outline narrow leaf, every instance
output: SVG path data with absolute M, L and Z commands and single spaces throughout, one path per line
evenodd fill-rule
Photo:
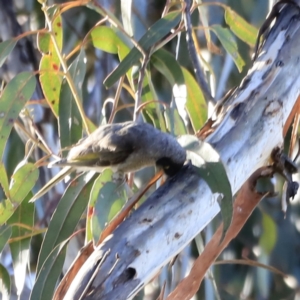
M 82 136 L 82 120 L 79 111 L 68 83 L 65 81 L 63 81 L 60 97 L 64 101 L 60 101 L 59 106 L 59 128 L 60 136 L 61 148 L 65 148 L 71 145 L 76 143 Z M 82 99 L 82 85 L 84 78 L 86 70 L 86 61 L 85 53 L 83 49 L 82 49 L 77 57 L 72 63 L 70 67 L 69 72 L 72 77 L 73 81 L 75 85 L 78 96 Z
M 13 126 L 14 122 L 17 118 L 20 112 L 26 103 L 31 97 L 35 89 L 36 81 L 33 73 L 29 72 L 22 72 L 15 76 L 6 86 L 0 98 L 0 130 L 1 134 L 0 139 L 0 157 L 2 158 L 6 143 L 9 135 Z
M 39 174 L 39 172 L 37 168 L 34 164 L 30 163 L 23 164 L 21 163 L 16 169 L 13 175 L 12 176 L 10 184 L 10 191 L 11 201 L 15 204 L 20 204 L 28 194 L 34 186 L 38 178 Z
M 17 40 L 15 39 L 10 39 L 5 41 L 1 43 L 0 44 L 0 66 L 1 68 L 6 59 L 10 54 L 14 48 L 17 42 Z
M 4 246 L 6 245 L 8 241 L 11 236 L 12 232 L 12 228 L 11 227 L 7 225 L 4 225 L 0 227 L 0 255 L 3 250 Z
M 64 241 L 53 249 L 49 249 L 49 255 L 43 264 L 41 272 L 38 275 L 30 296 L 30 300 L 41 299 L 46 300 L 50 300 L 52 299 L 57 282 L 58 279 L 61 274 L 61 271 L 64 263 L 68 241 Z
M 41 85 L 46 101 L 56 117 L 58 116 L 58 110 L 60 90 L 61 88 L 62 76 L 58 73 L 60 69 L 60 62 L 59 57 L 53 42 L 49 35 L 45 34 L 40 34 L 38 37 L 38 42 L 39 48 L 43 55 L 41 59 L 39 68 L 40 72 L 40 81 Z M 57 45 L 60 52 L 62 49 L 63 36 L 62 23 L 62 19 L 61 15 L 57 15 L 57 16 L 52 22 L 52 30 L 54 34 Z
M 102 232 L 106 225 L 120 210 L 125 203 L 128 198 L 125 187 L 126 183 L 122 184 L 113 182 L 112 179 L 113 172 L 110 170 L 105 170 L 95 181 L 90 195 L 89 206 L 89 211 L 93 211 L 93 214 L 89 215 L 89 218 L 87 219 L 87 223 L 91 229 L 91 232 L 88 240 L 93 237 L 94 242 L 97 243 Z
M 213 25 L 211 27 L 215 34 L 216 34 L 222 45 L 232 58 L 234 61 L 239 71 L 240 73 L 245 65 L 245 63 L 238 51 L 238 48 L 235 40 L 229 29 L 223 27 L 219 25 Z
M 10 296 L 11 286 L 10 277 L 8 272 L 5 267 L 1 264 L 0 265 L 0 294 L 2 294 L 2 300 L 7 300 L 11 299 Z
M 0 162 L 0 175 L 1 173 L 0 179 L 0 183 L 7 198 L 8 196 L 9 198 L 9 185 L 6 171 L 5 166 L 3 162 Z
M 233 212 L 233 201 L 231 187 L 225 168 L 221 161 L 218 153 L 213 148 L 210 144 L 200 141 L 199 141 L 197 137 L 189 135 L 179 137 L 178 141 L 187 151 L 187 159 L 191 161 L 196 171 L 200 177 L 204 179 L 209 186 L 213 194 L 220 197 L 220 203 L 221 211 L 223 222 L 223 232 L 222 239 L 223 239 L 231 223 Z
M 126 56 L 129 51 L 129 47 L 125 45 L 125 44 L 116 33 L 113 29 L 105 26 L 101 26 L 94 28 L 91 32 L 91 36 L 93 44 L 93 46 L 106 52 L 113 54 L 120 54 L 124 53 L 126 55 L 121 58 L 123 58 Z
M 170 32 L 171 29 L 178 25 L 181 19 L 181 12 L 172 12 L 167 15 L 163 18 L 159 19 L 155 24 L 151 26 L 148 30 L 138 42 L 139 46 L 144 50 L 142 51 L 148 52 L 152 46 L 153 46 Z M 139 60 L 142 58 L 142 54 L 135 46 L 130 52 L 111 74 L 105 79 L 104 83 L 107 88 L 111 87 L 119 78 L 123 75 L 133 66 L 139 64 Z
M 266 255 L 270 255 L 270 254 L 274 247 L 276 243 L 277 239 L 277 231 L 276 224 L 272 218 L 267 214 L 263 212 L 262 215 L 263 216 L 262 221 L 262 226 L 263 230 L 259 240 L 259 244 L 260 246 L 263 250 Z
M 15 209 L 14 205 L 12 203 L 9 199 L 5 199 L 0 201 L 0 226 L 3 226 L 12 215 L 14 213 Z
M 258 30 L 253 26 L 246 21 L 239 15 L 229 7 L 226 7 L 225 12 L 225 21 L 235 35 L 243 41 L 253 47 L 255 46 Z
M 22 292 L 25 284 L 26 274 L 27 269 L 30 257 L 30 245 L 31 239 L 30 234 L 28 238 L 18 239 L 15 241 L 10 243 L 10 248 L 12 256 L 13 261 L 14 273 L 15 284 L 17 289 L 17 293 L 20 295 Z M 31 196 L 31 192 L 27 197 L 27 201 L 23 201 L 18 207 L 14 213 L 8 221 L 8 224 L 23 224 L 32 227 L 34 224 L 34 205 L 27 202 Z M 18 238 L 26 235 L 31 233 L 31 231 L 21 226 L 12 226 L 12 238 Z
M 201 128 L 205 122 L 207 118 L 207 106 L 202 92 L 196 80 L 195 79 L 188 70 L 182 67 L 182 69 L 187 88 L 188 100 L 187 98 L 186 108 L 193 126 L 193 128 L 195 132 Z
M 49 106 L 53 112 L 55 116 L 58 116 L 59 97 L 61 88 L 62 76 L 58 74 L 59 69 L 60 67 L 60 63 L 58 58 L 55 54 L 51 55 L 45 55 L 41 58 L 39 70 L 40 70 L 40 78 L 39 76 L 41 86 L 46 100 Z
M 58 46 L 59 51 L 61 51 L 63 46 L 63 34 L 62 19 L 62 15 L 57 13 L 55 19 L 52 20 L 52 31 L 55 37 L 56 42 Z
M 161 72 L 170 83 L 172 87 L 174 96 L 179 113 L 182 119 L 185 121 L 187 112 L 192 123 L 193 127 L 195 131 L 202 127 L 207 118 L 207 112 L 206 103 L 201 90 L 199 86 L 194 78 L 185 68 L 180 66 L 174 57 L 168 52 L 162 49 L 160 49 L 154 53 L 151 59 L 151 63 L 155 66 L 156 69 Z
M 9 190 L 10 198 L 4 200 L 0 202 L 0 225 L 4 224 L 13 214 L 18 207 L 33 188 L 38 178 L 39 174 L 38 170 L 34 164 L 30 163 L 23 164 L 23 161 L 17 167 L 11 179 Z
M 38 261 L 37 271 L 38 275 L 42 266 L 53 248 L 63 241 L 69 238 L 69 237 L 74 231 L 82 215 L 88 204 L 89 194 L 93 184 L 93 178 L 94 174 L 93 171 L 73 179 L 68 186 L 57 207 L 53 215 L 44 238 Z
M 50 50 L 51 38 L 50 33 L 46 32 L 39 32 L 37 36 L 37 42 L 38 50 L 43 54 L 48 54 Z
M 119 60 L 122 61 L 130 51 L 130 49 L 121 39 L 116 33 L 113 29 L 105 26 L 101 26 L 94 28 L 91 32 L 91 36 L 94 47 L 95 47 L 106 52 L 114 54 L 118 54 Z M 127 78 L 131 84 L 132 87 L 134 85 L 133 84 L 131 76 L 131 70 L 125 73 L 127 74 Z
M 133 36 L 133 31 L 131 22 L 132 20 L 132 0 L 121 0 L 121 12 L 123 25 L 126 32 L 129 36 Z
M 113 29 L 103 26 L 99 26 L 92 30 L 91 35 L 93 43 L 95 47 L 112 54 L 118 54 L 120 61 L 122 61 L 130 51 L 129 47 L 124 43 Z M 163 123 L 162 125 L 161 115 L 157 104 L 152 103 L 143 108 L 143 114 L 146 118 L 153 115 L 152 123 L 163 129 Z M 151 84 L 151 79 L 146 70 L 146 75 L 143 82 L 142 93 L 142 102 L 151 101 L 157 98 Z M 126 75 L 132 89 L 136 91 L 136 79 L 133 74 L 131 69 L 126 71 Z

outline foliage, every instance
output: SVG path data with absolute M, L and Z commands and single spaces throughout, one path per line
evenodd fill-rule
M 74 175 L 66 186 L 61 184 L 35 203 L 28 203 L 32 197 L 56 172 L 43 167 L 49 157 L 61 154 L 59 149 L 65 150 L 85 135 L 90 133 L 100 124 L 141 118 L 163 131 L 167 131 L 176 136 L 188 133 L 193 135 L 206 121 L 209 109 L 202 91 L 195 77 L 184 37 L 183 3 L 168 0 L 164 8 L 154 1 L 148 15 L 142 16 L 140 12 L 146 13 L 147 1 L 141 1 L 141 8 L 136 7 L 129 1 L 112 2 L 110 8 L 95 1 L 69 1 L 53 4 L 41 1 L 21 1 L 29 21 L 34 13 L 36 17 L 35 30 L 15 34 L 0 43 L 0 66 L 5 65 L 7 70 L 19 62 L 10 59 L 24 40 L 36 46 L 40 59 L 38 67 L 29 71 L 20 66 L 10 79 L 2 73 L 3 84 L 0 100 L 0 152 L 1 156 L 0 173 L 1 194 L 0 211 L 0 248 L 3 260 L 0 265 L 0 289 L 3 299 L 9 299 L 14 280 L 15 288 L 11 293 L 25 296 L 29 274 L 34 274 L 36 279 L 29 299 L 51 299 L 57 282 L 61 274 L 66 257 L 70 260 L 67 247 L 70 240 L 78 242 L 77 251 L 84 243 L 97 240 L 105 226 L 119 211 L 128 195 L 153 174 L 153 170 L 146 170 L 135 175 L 135 185 L 116 191 L 110 171 L 97 176 L 91 173 Z M 237 77 L 242 78 L 240 72 L 245 72 L 250 59 L 249 48 L 255 45 L 257 29 L 251 25 L 228 3 L 204 3 L 196 0 L 193 8 L 194 42 L 212 90 L 220 99 L 232 81 L 238 85 Z M 270 263 L 272 253 L 282 248 L 275 244 L 282 236 L 273 218 L 266 214 L 264 207 L 274 204 L 269 201 L 262 209 L 262 213 L 258 210 L 247 224 L 237 240 L 232 243 L 223 257 L 240 257 L 246 252 L 252 258 L 256 256 L 255 247 L 259 247 L 264 253 L 264 263 Z M 267 292 L 256 282 L 247 296 L 258 297 L 266 293 L 273 299 L 277 299 L 271 291 L 270 275 L 248 266 L 217 267 L 216 280 L 222 299 L 235 297 L 239 298 L 249 277 L 255 280 L 254 272 L 258 272 L 268 288 Z M 273 277 L 273 284 L 279 279 L 283 286 L 280 292 L 284 297 L 294 292 L 281 278 Z M 254 14 L 261 1 L 245 1 L 244 6 L 254 5 L 245 16 L 251 19 L 250 10 Z M 225 69 L 225 55 L 231 56 L 236 68 Z M 81 227 L 86 227 L 86 236 L 82 238 Z M 265 231 L 258 239 L 257 228 Z M 12 259 L 12 264 L 6 262 L 10 252 Z M 292 268 L 285 268 L 286 272 L 294 275 Z M 215 10 L 221 15 L 223 19 L 215 17 Z M 203 49 L 211 51 L 208 56 Z M 63 194 L 58 204 L 59 194 Z M 293 227 L 295 237 L 297 227 Z M 132 9 L 127 9 L 130 2 Z M 214 87 L 216 81 L 218 88 Z

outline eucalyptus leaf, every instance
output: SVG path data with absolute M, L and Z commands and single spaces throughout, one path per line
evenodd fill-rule
M 226 7 L 225 12 L 225 21 L 235 35 L 243 41 L 253 47 L 255 46 L 256 41 L 258 33 L 258 31 L 254 26 L 250 24 L 244 19 L 229 7 Z
M 212 30 L 216 34 L 222 45 L 228 53 L 232 58 L 235 64 L 239 71 L 240 73 L 245 65 L 245 61 L 244 61 L 239 53 L 238 49 L 237 44 L 234 37 L 228 28 L 225 28 L 220 25 L 216 24 L 216 25 L 211 26 Z
M 52 216 L 48 229 L 45 235 L 39 257 L 37 269 L 37 273 L 41 272 L 42 266 L 53 248 L 66 239 L 73 233 L 83 213 L 87 206 L 89 193 L 92 187 L 93 182 L 94 172 L 89 172 L 81 176 L 79 176 L 72 180 L 65 191 L 55 211 Z
M 156 23 L 152 25 L 139 41 L 138 40 L 139 47 L 143 49 L 143 51 L 148 52 L 152 46 L 153 46 L 168 34 L 171 30 L 173 28 L 178 25 L 181 19 L 181 13 L 177 11 L 170 13 L 157 21 Z M 139 61 L 142 57 L 142 54 L 135 46 L 130 52 L 112 73 L 105 79 L 104 84 L 107 88 L 111 87 L 112 85 L 134 65 L 139 65 Z
M 82 136 L 82 119 L 78 108 L 71 90 L 68 83 L 64 80 L 61 87 L 60 98 L 64 100 L 59 102 L 59 124 L 60 138 L 61 148 L 65 148 L 76 143 Z M 82 48 L 79 54 L 72 63 L 69 69 L 69 72 L 72 77 L 74 83 L 76 88 L 76 92 L 82 100 L 82 85 L 86 71 L 86 59 L 85 52 Z
M 15 121 L 26 103 L 31 97 L 34 91 L 36 86 L 36 81 L 34 72 L 22 72 L 17 75 L 7 84 L 5 88 L 2 92 L 0 98 L 0 130 L 1 134 L 0 145 L 0 157 L 2 158 L 6 143 Z
M 21 294 L 24 288 L 27 273 L 28 265 L 30 261 L 30 251 L 31 235 L 32 231 L 27 228 L 24 228 L 24 226 L 20 226 L 20 224 L 27 226 L 31 229 L 34 224 L 34 213 L 35 211 L 33 203 L 28 203 L 28 201 L 32 196 L 30 191 L 25 200 L 19 205 L 7 223 L 12 226 L 12 234 L 11 238 L 16 239 L 9 244 L 10 248 L 13 262 L 14 272 L 15 276 L 14 277 L 16 287 L 19 295 Z M 20 239 L 20 237 L 28 236 L 28 237 Z
M 0 265 L 0 293 L 2 296 L 1 300 L 9 300 L 10 298 L 10 294 L 11 286 L 10 277 L 8 272 L 6 268 L 1 264 Z
M 207 106 L 202 92 L 194 77 L 190 73 L 188 70 L 181 66 L 179 64 L 172 54 L 162 48 L 152 55 L 151 62 L 158 71 L 162 73 L 172 86 L 173 93 L 178 111 L 182 119 L 186 121 L 187 115 L 186 117 L 187 112 L 195 131 L 199 130 L 203 125 L 207 117 Z
M 128 198 L 126 187 L 127 183 L 125 182 L 114 182 L 112 178 L 113 174 L 111 170 L 105 170 L 97 179 L 94 183 L 93 189 L 92 189 L 89 208 L 93 205 L 94 209 L 93 210 L 94 212 L 91 217 L 91 226 L 92 236 L 96 244 L 103 230 L 112 218 L 120 211 L 122 207 L 125 203 Z
M 40 81 L 43 92 L 46 100 L 49 106 L 52 110 L 55 116 L 58 116 L 59 99 L 60 91 L 61 87 L 62 77 L 59 73 L 60 69 L 60 61 L 59 56 L 54 45 L 53 41 L 48 34 L 43 34 L 38 35 L 38 43 L 39 49 L 43 55 L 41 59 L 39 68 L 40 74 Z M 52 32 L 54 35 L 59 51 L 62 51 L 63 36 L 62 21 L 62 17 L 59 13 L 52 22 Z
M 2 162 L 0 162 L 0 175 L 1 173 L 0 179 L 0 183 L 7 198 L 11 197 L 9 195 L 9 184 L 7 174 L 4 163 Z
M 41 272 L 40 271 L 38 275 L 30 296 L 30 300 L 40 299 L 47 300 L 51 300 L 53 296 L 54 292 L 58 279 L 61 274 L 62 267 L 64 263 L 68 241 L 68 239 L 59 244 L 52 250 L 46 260 L 44 261 Z
M 1 68 L 6 59 L 12 51 L 14 48 L 17 42 L 17 40 L 15 39 L 10 39 L 5 41 L 1 43 L 0 44 L 0 66 Z
M 212 192 L 220 201 L 221 212 L 223 221 L 223 230 L 222 239 L 223 239 L 231 223 L 233 212 L 233 204 L 231 186 L 224 166 L 220 159 L 219 155 L 210 144 L 202 141 L 199 141 L 197 137 L 190 135 L 186 135 L 179 138 L 178 141 L 187 151 L 187 160 L 190 160 L 196 172 L 209 186 Z
M 4 246 L 6 245 L 8 241 L 11 236 L 12 232 L 12 230 L 11 226 L 7 225 L 4 225 L 0 227 L 0 255 L 3 250 Z
M 262 228 L 263 230 L 259 240 L 259 244 L 261 248 L 264 252 L 265 254 L 270 255 L 271 251 L 273 250 L 277 240 L 277 231 L 276 224 L 270 215 L 267 214 L 263 212 L 262 215 Z
M 132 0 L 121 0 L 121 8 L 122 22 L 125 30 L 129 36 L 133 36 L 132 19 Z

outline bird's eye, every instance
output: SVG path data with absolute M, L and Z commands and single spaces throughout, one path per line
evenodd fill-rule
M 161 158 L 156 161 L 156 165 L 164 170 L 165 174 L 168 176 L 172 176 L 176 174 L 181 168 L 183 164 L 178 164 L 173 162 L 170 158 L 166 157 L 162 157 L 164 158 Z

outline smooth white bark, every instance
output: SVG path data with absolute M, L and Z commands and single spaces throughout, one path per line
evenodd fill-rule
M 153 278 L 166 263 L 186 246 L 212 219 L 219 211 L 219 206 L 205 182 L 197 177 L 193 172 L 191 167 L 187 166 L 174 177 L 168 180 L 165 184 L 149 197 L 145 203 L 117 228 L 113 235 L 98 247 L 78 273 L 67 294 L 65 299 L 78 298 L 90 282 L 89 295 L 85 295 L 83 299 L 128 299 L 135 295 L 137 291 Z M 294 105 L 300 91 L 300 39 L 299 20 L 292 17 L 299 13 L 295 7 L 289 6 L 278 18 L 262 48 L 256 61 L 241 85 L 223 105 L 223 113 L 219 114 L 215 124 L 216 130 L 207 140 L 218 152 L 227 170 L 233 193 L 236 193 L 249 176 L 258 168 L 267 164 L 272 150 L 283 143 L 282 129 Z

